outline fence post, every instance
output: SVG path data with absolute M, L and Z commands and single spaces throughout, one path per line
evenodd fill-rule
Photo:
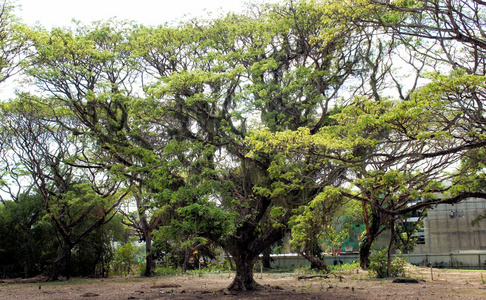
M 431 280 L 431 281 L 435 280 L 433 278 L 433 264 L 431 261 L 430 266 Z

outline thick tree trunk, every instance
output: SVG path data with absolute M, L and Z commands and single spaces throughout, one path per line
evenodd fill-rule
M 153 276 L 154 274 L 155 264 L 153 259 L 152 246 L 152 242 L 151 231 L 149 230 L 144 230 L 145 245 L 146 257 L 146 265 L 145 267 L 144 276 L 149 277 Z
M 233 281 L 228 288 L 230 290 L 243 290 L 243 291 L 256 289 L 260 285 L 254 280 L 253 273 L 253 268 L 257 258 L 258 254 L 239 253 L 234 257 L 236 265 L 236 273 L 235 277 Z
M 320 247 L 316 238 L 312 238 L 312 239 L 305 248 L 302 254 L 310 263 L 311 261 L 311 269 L 326 270 L 324 271 L 329 272 L 328 268 L 324 261 L 323 262 L 324 257 L 323 257 L 321 248 Z
M 60 269 L 62 262 L 66 257 L 71 250 L 71 247 L 65 245 L 58 254 L 52 265 L 48 281 L 56 281 L 59 279 Z
M 184 261 L 182 267 L 182 273 L 186 273 L 188 266 L 190 258 L 191 257 L 193 252 L 192 249 L 186 249 L 184 253 Z
M 322 260 L 317 257 L 310 252 L 311 251 L 304 250 L 301 254 L 304 258 L 310 262 L 313 267 L 326 272 L 327 273 L 331 272 L 330 271 L 326 263 Z
M 370 262 L 369 258 L 371 250 L 372 242 L 371 243 L 367 236 L 365 236 L 360 245 L 359 254 L 360 266 L 363 270 L 367 270 L 369 266 Z
M 267 198 L 263 198 L 258 201 L 254 199 L 248 201 L 254 205 L 254 209 L 244 209 L 241 213 L 242 216 L 249 217 L 241 225 L 234 234 L 227 238 L 224 243 L 224 247 L 232 256 L 235 261 L 236 267 L 236 273 L 233 281 L 228 288 L 230 290 L 253 290 L 260 286 L 253 278 L 253 268 L 259 254 L 272 245 L 283 238 L 284 231 L 280 228 L 269 227 L 264 230 L 259 225 L 265 213 L 271 202 Z
M 380 228 L 381 219 L 378 211 L 372 210 L 372 215 L 371 220 L 367 216 L 365 221 L 367 222 L 366 227 L 367 228 L 366 233 L 360 245 L 359 256 L 360 254 L 360 267 L 365 270 L 367 270 L 369 266 L 370 262 L 369 257 L 370 256 L 373 243 L 377 237 L 381 233 Z

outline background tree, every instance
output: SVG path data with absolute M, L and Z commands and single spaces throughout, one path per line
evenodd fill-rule
M 9 78 L 17 74 L 21 71 L 21 64 L 24 58 L 28 56 L 28 47 L 30 46 L 30 42 L 26 34 L 27 28 L 21 24 L 14 14 L 15 6 L 11 1 L 2 1 L 0 4 L 0 83 L 2 83 Z
M 76 136 L 90 139 L 99 155 L 83 156 L 78 157 L 77 167 L 98 169 L 115 176 L 119 186 L 131 186 L 140 189 L 144 186 L 157 185 L 144 175 L 151 172 L 158 177 L 164 172 L 157 172 L 157 163 L 154 159 L 153 150 L 137 127 L 133 123 L 129 111 L 135 103 L 130 101 L 136 98 L 136 94 L 141 92 L 141 88 L 135 85 L 138 72 L 131 54 L 128 40 L 132 25 L 108 21 L 104 23 L 96 23 L 91 26 L 78 25 L 75 31 L 64 29 L 55 29 L 51 32 L 38 32 L 34 37 L 36 53 L 30 62 L 31 66 L 28 71 L 33 78 L 44 96 L 40 101 L 52 109 L 52 113 L 59 125 Z M 158 221 L 158 216 L 146 214 L 153 208 L 157 208 L 158 204 L 152 197 L 148 197 L 149 202 L 137 202 L 139 218 L 136 224 L 146 242 L 147 261 L 145 275 L 152 275 L 154 269 L 151 247 L 151 233 Z M 76 126 L 64 122 L 63 117 L 67 113 L 77 121 Z M 147 199 L 143 194 L 138 200 Z M 148 221 L 153 216 L 152 222 Z
M 315 198 L 306 206 L 301 207 L 302 213 L 292 217 L 290 224 L 292 231 L 292 239 L 291 243 L 298 253 L 304 256 L 312 265 L 321 270 L 329 272 L 329 269 L 321 256 L 322 249 L 319 246 L 319 241 L 329 241 L 326 235 L 329 233 L 328 229 L 337 217 L 337 213 L 345 204 L 343 197 L 338 193 L 332 187 L 328 187 L 324 192 L 320 194 Z M 318 247 L 318 252 L 313 251 L 312 247 Z M 336 249 L 332 247 L 332 252 Z
M 2 271 L 2 277 L 30 277 L 41 275 L 46 271 L 44 266 L 49 266 L 55 257 L 55 250 L 58 246 L 56 240 L 52 238 L 54 235 L 54 229 L 50 223 L 43 221 L 45 213 L 43 201 L 39 194 L 33 192 L 29 194 L 23 194 L 15 201 L 8 201 L 7 206 L 0 205 L 0 221 L 1 225 L 0 242 L 0 251 L 1 255 L 0 264 Z
M 276 135 L 275 141 L 288 150 L 295 146 L 302 151 L 314 148 L 313 153 L 329 160 L 339 161 L 348 166 L 347 178 L 360 192 L 343 191 L 343 195 L 361 201 L 367 227 L 367 237 L 361 247 L 361 257 L 362 267 L 367 265 L 366 257 L 374 237 L 386 226 L 393 232 L 397 216 L 440 203 L 453 203 L 472 196 L 483 197 L 482 191 L 474 188 L 474 181 L 482 177 L 482 168 L 473 169 L 469 167 L 456 169 L 457 164 L 483 147 L 482 130 L 483 82 L 484 58 L 480 25 L 483 21 L 484 4 L 479 2 L 451 1 L 384 2 L 371 1 L 378 6 L 360 6 L 360 3 L 344 4 L 347 10 L 357 12 L 365 7 L 367 14 L 360 14 L 356 20 L 365 31 L 375 27 L 392 46 L 398 41 L 404 42 L 405 52 L 389 52 L 383 43 L 375 44 L 374 52 L 366 52 L 364 57 L 369 69 L 369 92 L 364 91 L 341 113 L 335 116 L 337 126 L 329 127 L 314 135 L 304 131 Z M 416 75 L 410 94 L 406 95 L 394 69 L 386 66 L 386 57 L 394 58 L 403 57 L 403 53 L 411 53 L 409 61 Z M 397 86 L 397 100 L 390 100 L 385 97 L 387 81 Z M 429 83 L 424 85 L 424 71 L 454 70 L 447 75 L 438 73 L 429 77 Z M 436 194 L 442 194 L 444 198 L 438 199 Z
M 11 153 L 23 178 L 20 182 L 25 186 L 34 186 L 42 198 L 46 215 L 56 231 L 61 247 L 56 258 L 53 263 L 50 275 L 50 280 L 57 280 L 62 262 L 67 259 L 67 274 L 69 278 L 69 261 L 72 249 L 96 229 L 109 221 L 113 217 L 117 207 L 124 195 L 118 191 L 119 184 L 110 180 L 110 176 L 95 169 L 77 169 L 70 164 L 76 161 L 76 156 L 85 157 L 90 151 L 85 141 L 78 141 L 65 130 L 57 126 L 55 122 L 50 121 L 50 116 L 42 106 L 31 106 L 31 102 L 24 103 L 19 100 L 3 104 L 2 117 L 2 137 L 5 144 L 10 147 L 6 150 Z

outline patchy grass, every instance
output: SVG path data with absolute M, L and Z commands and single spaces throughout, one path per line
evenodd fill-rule
M 222 299 L 271 299 L 284 300 L 307 299 L 331 299 L 335 300 L 344 299 L 403 299 L 409 298 L 430 299 L 484 299 L 486 292 L 484 270 L 455 270 L 433 269 L 434 280 L 431 280 L 430 268 L 418 267 L 406 265 L 407 277 L 419 279 L 419 283 L 393 283 L 391 279 L 370 279 L 366 272 L 358 268 L 344 268 L 339 272 L 335 272 L 328 278 L 316 277 L 298 281 L 298 276 L 304 272 L 265 272 L 261 274 L 255 271 L 255 278 L 262 288 L 252 292 L 228 292 L 225 288 L 233 281 L 234 273 L 203 273 L 201 277 L 196 273 L 189 273 L 184 275 L 164 276 L 158 276 L 150 278 L 136 277 L 114 277 L 105 279 L 81 278 L 75 278 L 68 281 L 48 282 L 27 282 L 19 280 L 9 280 L 0 285 L 0 299 L 30 299 L 49 300 L 72 299 L 83 297 L 98 297 L 93 299 L 199 299 L 207 300 Z

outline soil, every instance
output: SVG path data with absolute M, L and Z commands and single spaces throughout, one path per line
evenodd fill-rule
M 322 277 L 315 277 L 304 279 L 297 279 L 304 274 L 290 273 L 271 273 L 255 274 L 255 279 L 263 286 L 256 291 L 244 292 L 229 291 L 225 289 L 233 280 L 228 273 L 178 276 L 145 278 L 123 277 L 117 277 L 106 279 L 77 279 L 50 283 L 42 282 L 43 278 L 7 280 L 0 281 L 0 299 L 91 299 L 95 300 L 112 299 L 199 299 L 207 300 L 224 299 L 271 299 L 286 300 L 309 299 L 331 299 L 335 300 L 344 299 L 486 299 L 486 270 L 482 271 L 449 270 L 437 269 L 432 269 L 433 281 L 430 268 L 424 268 L 409 266 L 407 270 L 407 278 L 416 280 L 401 280 L 401 283 L 394 283 L 392 279 L 377 280 L 368 278 L 367 272 L 357 269 L 335 273 L 328 278 Z

